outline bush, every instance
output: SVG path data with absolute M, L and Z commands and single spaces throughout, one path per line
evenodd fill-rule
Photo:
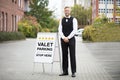
M 91 26 L 86 26 L 84 30 L 82 35 L 83 37 L 82 36 L 83 40 L 89 41 L 92 41 L 93 39 L 92 35 L 95 30 L 95 28 Z
M 16 40 L 26 39 L 25 38 L 25 37 L 23 33 L 19 32 L 0 32 L 0 42 L 3 41 Z
M 22 32 L 22 34 L 23 32 L 26 37 L 30 37 L 34 38 L 38 35 L 37 34 L 41 29 L 41 27 L 37 22 L 36 18 L 31 16 L 25 16 L 18 24 L 18 31 Z
M 108 23 L 108 18 L 103 15 L 101 16 L 96 17 L 94 21 L 92 26 L 95 27 L 101 27 L 106 26 L 104 25 Z
M 99 27 L 87 26 L 84 31 L 83 34 L 83 40 L 87 41 L 86 40 L 88 41 L 99 42 L 105 42 L 116 41 L 120 41 L 120 27 L 112 23 L 108 24 L 104 24 L 106 25 L 103 27 Z M 109 25 L 111 24 L 115 26 L 113 26 Z
M 97 17 L 91 26 L 89 26 L 85 27 L 85 29 L 82 36 L 83 36 L 83 40 L 87 41 L 100 42 L 105 42 L 108 41 L 106 42 L 111 41 L 120 41 L 120 26 L 119 25 L 114 23 L 115 22 L 108 22 L 108 19 L 104 16 L 100 17 Z

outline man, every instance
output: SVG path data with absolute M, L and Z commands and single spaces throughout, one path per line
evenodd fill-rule
M 75 37 L 74 36 L 77 30 L 77 26 L 78 27 L 76 18 L 71 17 L 70 14 L 70 7 L 65 7 L 64 9 L 65 17 L 62 18 L 62 20 L 60 20 L 59 26 L 58 30 L 61 37 L 61 41 L 62 53 L 62 67 L 63 73 L 58 76 L 64 76 L 68 75 L 68 48 L 70 53 L 70 57 L 71 67 L 72 77 L 76 77 L 75 72 L 76 74 L 76 62 L 75 47 Z

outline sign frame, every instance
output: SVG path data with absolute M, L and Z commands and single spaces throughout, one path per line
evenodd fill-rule
M 60 45 L 60 39 L 58 33 L 49 33 L 49 32 L 45 32 L 43 33 L 43 32 L 40 32 L 37 34 L 36 47 L 35 47 L 34 62 L 33 62 L 33 73 L 34 73 L 35 63 L 42 63 L 42 67 L 43 67 L 43 72 L 45 72 L 45 66 L 44 65 L 45 63 L 49 63 L 52 64 L 51 71 L 52 72 L 52 69 L 53 69 L 53 64 L 54 62 L 59 62 L 60 63 L 60 73 L 62 71 L 62 65 L 61 65 L 61 54 L 60 53 L 61 53 L 60 46 L 62 46 Z M 47 36 L 50 37 L 51 36 L 51 38 L 50 39 L 52 39 L 52 37 L 54 37 L 54 39 L 53 39 L 53 44 L 51 43 L 50 44 L 48 43 L 48 45 L 47 46 L 50 47 L 50 45 L 52 46 L 52 51 L 53 51 L 52 56 L 50 61 L 45 60 L 45 61 L 40 61 L 40 59 L 35 59 L 36 58 L 36 53 L 37 53 L 37 46 L 38 46 L 39 39 L 43 39 L 39 37 L 47 37 Z M 58 48 L 58 54 L 59 54 L 59 61 L 54 61 L 54 53 L 55 53 L 55 49 Z M 56 42 L 59 44 L 56 46 Z M 47 39 L 47 38 L 44 38 L 44 39 Z M 41 44 L 39 46 L 41 46 Z M 52 36 L 51 35 L 52 35 Z M 48 38 L 49 39 L 49 38 Z M 52 41 L 52 40 L 51 40 Z M 44 42 L 44 41 L 43 41 Z M 49 42 L 49 41 L 48 42 Z M 42 45 L 43 46 L 43 45 Z M 46 45 L 45 45 L 46 46 Z M 49 51 L 48 51 L 49 52 Z M 33 74 L 32 75 L 33 75 Z

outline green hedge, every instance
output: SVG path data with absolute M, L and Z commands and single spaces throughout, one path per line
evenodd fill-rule
M 101 42 L 113 42 L 120 41 L 120 26 L 114 25 L 116 24 L 108 23 L 110 24 L 105 24 L 101 26 L 97 27 L 89 26 L 85 27 L 85 29 L 82 36 L 83 36 L 83 40 L 86 41 Z
M 14 40 L 18 40 L 25 39 L 25 37 L 23 33 L 19 32 L 0 32 L 0 42 L 5 41 Z

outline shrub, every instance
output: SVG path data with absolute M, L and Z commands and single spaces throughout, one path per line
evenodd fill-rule
M 107 25 L 106 23 L 106 26 L 102 27 L 98 27 L 88 26 L 86 27 L 83 33 L 83 40 L 87 41 L 85 40 L 96 42 L 105 42 L 116 41 L 120 41 L 120 27 L 118 26 L 113 26 L 115 27 L 111 26 L 110 25 L 110 24 Z
M 92 35 L 95 30 L 95 28 L 91 26 L 86 26 L 84 30 L 82 35 L 83 37 L 82 36 L 83 40 L 89 41 L 92 41 L 93 39 Z
M 16 40 L 26 39 L 25 38 L 25 37 L 23 33 L 19 32 L 0 32 L 0 42 L 3 41 Z
M 98 42 L 105 41 L 103 42 L 108 41 L 120 41 L 120 28 L 119 24 L 115 24 L 114 22 L 108 22 L 108 19 L 104 16 L 100 17 L 97 17 L 91 26 L 89 26 L 85 27 L 85 29 L 83 33 L 83 40 L 91 41 Z
M 25 16 L 18 24 L 18 31 L 22 32 L 22 34 L 23 32 L 26 37 L 30 37 L 34 38 L 38 35 L 37 34 L 41 29 L 41 27 L 37 22 L 36 18 L 31 16 Z
M 103 15 L 101 16 L 96 17 L 94 21 L 92 26 L 95 27 L 101 27 L 106 26 L 104 25 L 108 23 L 108 18 Z

